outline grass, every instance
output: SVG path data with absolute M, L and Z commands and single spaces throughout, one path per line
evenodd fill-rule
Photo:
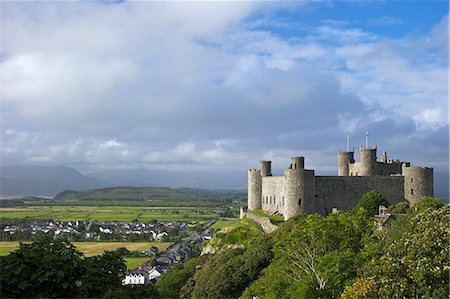
M 123 259 L 125 260 L 128 269 L 130 270 L 134 270 L 135 269 L 139 266 L 145 262 L 149 260 L 149 258 L 147 257 L 128 257 Z
M 264 212 L 261 210 L 250 210 L 249 212 L 258 216 L 264 217 L 272 220 L 276 222 L 282 222 L 284 221 L 284 217 L 279 215 L 269 215 Z
M 184 208 L 156 208 L 125 206 L 127 207 L 113 206 L 98 207 L 86 206 L 27 206 L 19 208 L 0 208 L 0 218 L 20 219 L 28 217 L 34 219 L 52 219 L 58 221 L 106 221 L 129 222 L 135 219 L 142 222 L 150 222 L 151 220 L 164 221 L 198 221 L 210 219 L 218 215 L 211 210 L 203 208 L 183 207 Z
M 225 227 L 228 227 L 232 225 L 238 221 L 222 220 L 217 220 L 210 228 L 212 229 L 219 230 Z
M 154 246 L 158 247 L 158 251 L 162 251 L 172 244 L 169 242 L 106 242 L 72 242 L 76 247 L 87 256 L 100 255 L 106 250 L 114 250 L 120 247 L 124 247 L 131 251 L 142 251 Z M 14 250 L 18 249 L 19 242 L 14 241 L 12 242 L 0 242 L 0 255 L 2 256 L 7 255 Z
M 224 227 L 213 236 L 215 237 L 211 240 L 213 245 L 234 244 L 240 244 L 245 246 L 249 244 L 250 240 L 254 238 L 263 234 L 261 227 L 255 222 L 249 219 L 245 218 L 237 221 L 228 226 Z

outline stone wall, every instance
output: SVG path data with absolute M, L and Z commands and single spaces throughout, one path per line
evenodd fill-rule
M 396 203 L 404 200 L 404 176 L 365 176 L 355 177 L 315 176 L 316 189 L 316 196 L 315 200 L 317 213 L 324 215 L 331 213 L 332 208 L 336 208 L 340 210 L 348 211 L 355 207 L 359 202 L 364 194 L 374 189 L 380 191 L 390 203 Z
M 265 233 L 271 233 L 277 229 L 279 227 L 275 225 L 268 219 L 268 218 L 256 215 L 250 212 L 246 212 L 243 216 L 254 221 L 261 225 L 262 228 Z
M 283 206 L 284 188 L 285 180 L 284 176 L 268 176 L 262 178 L 262 210 L 272 213 L 277 211 L 282 212 L 283 210 Z

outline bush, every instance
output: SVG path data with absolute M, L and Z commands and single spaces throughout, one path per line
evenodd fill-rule
M 372 190 L 364 195 L 358 205 L 357 208 L 364 208 L 368 213 L 371 216 L 378 214 L 378 210 L 380 205 L 387 207 L 389 206 L 389 202 L 386 200 L 381 192 L 377 190 Z

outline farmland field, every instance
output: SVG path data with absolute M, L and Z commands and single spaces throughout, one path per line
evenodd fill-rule
M 106 221 L 129 222 L 135 219 L 142 222 L 148 222 L 152 220 L 163 221 L 200 221 L 210 219 L 216 217 L 216 213 L 211 209 L 204 208 L 180 207 L 163 208 L 126 206 L 105 206 L 101 207 L 85 206 L 23 206 L 25 207 L 5 208 L 0 208 L 0 218 L 13 218 L 20 219 L 28 217 L 34 219 L 52 219 L 58 221 Z
M 158 247 L 158 251 L 162 251 L 172 244 L 169 242 L 72 242 L 77 248 L 87 256 L 100 255 L 106 250 L 114 250 L 120 247 L 124 247 L 131 251 L 142 251 L 154 246 Z M 0 242 L 0 255 L 2 256 L 7 255 L 11 252 L 17 249 L 19 242 L 12 241 L 14 242 Z
M 147 257 L 142 257 L 144 258 L 138 257 L 128 257 L 124 259 L 126 263 L 128 269 L 131 270 L 135 269 L 139 266 L 145 262 L 149 260 L 149 258 Z

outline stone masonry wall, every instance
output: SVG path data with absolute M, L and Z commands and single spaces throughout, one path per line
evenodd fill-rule
M 274 231 L 279 227 L 271 223 L 270 219 L 256 215 L 250 212 L 246 212 L 248 213 L 245 213 L 245 217 L 250 219 L 260 224 L 265 233 L 270 233 Z
M 390 203 L 396 203 L 404 200 L 404 176 L 368 176 L 352 177 L 324 176 L 315 176 L 316 192 L 316 212 L 320 214 L 325 215 L 331 212 L 332 208 L 337 208 L 340 210 L 349 211 L 357 205 L 364 194 L 375 189 L 380 191 Z
M 278 211 L 281 213 L 283 212 L 283 206 L 282 206 L 284 194 L 284 183 L 285 179 L 284 176 L 268 176 L 262 178 L 262 210 L 272 213 Z

